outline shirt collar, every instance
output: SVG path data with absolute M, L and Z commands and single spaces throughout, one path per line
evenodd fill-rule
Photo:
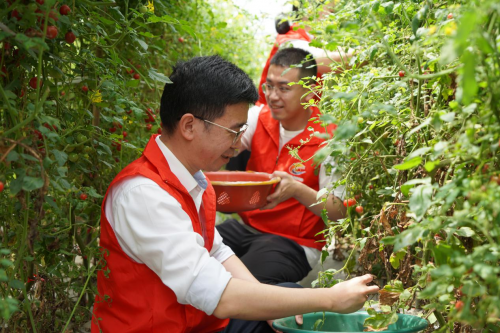
M 207 185 L 207 181 L 204 175 L 201 171 L 197 171 L 194 175 L 191 175 L 187 169 L 179 160 L 168 148 L 160 139 L 160 134 L 155 140 L 163 154 L 169 165 L 171 172 L 178 178 L 180 182 L 185 188 L 189 193 L 199 185 L 202 189 L 206 189 Z

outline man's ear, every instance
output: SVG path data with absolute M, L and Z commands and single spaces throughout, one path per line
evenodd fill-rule
M 313 99 L 317 96 L 316 95 L 313 91 L 316 89 L 314 88 L 318 85 L 315 83 L 314 83 L 310 85 L 309 92 L 303 97 L 303 101 L 306 102 L 307 102 L 311 99 Z
M 196 119 L 192 114 L 188 113 L 185 113 L 181 118 L 178 123 L 177 129 L 180 134 L 184 139 L 188 141 L 192 141 L 195 137 L 195 123 Z

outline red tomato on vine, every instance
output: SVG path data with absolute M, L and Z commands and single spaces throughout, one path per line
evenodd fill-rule
M 0 181 L 0 192 L 3 192 L 4 188 L 4 183 Z
M 85 193 L 81 193 L 80 195 L 80 199 L 82 200 L 86 200 L 88 197 L 89 196 Z
M 53 26 L 48 26 L 47 29 L 47 33 L 46 35 L 48 39 L 52 39 L 56 38 L 58 34 L 58 30 L 57 27 Z
M 76 41 L 76 37 L 75 34 L 71 31 L 70 31 L 65 34 L 65 41 L 70 44 L 74 43 L 75 39 Z
M 60 14 L 65 16 L 69 14 L 71 12 L 71 8 L 67 5 L 62 5 L 59 10 Z

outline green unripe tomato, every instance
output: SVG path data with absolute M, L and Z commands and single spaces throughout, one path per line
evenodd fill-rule
M 87 154 L 91 154 L 93 152 L 93 148 L 89 146 L 85 146 L 83 150 L 85 154 L 86 153 Z
M 140 6 L 139 8 L 139 12 L 143 14 L 147 13 L 148 12 L 148 8 L 147 7 L 143 5 L 144 6 Z
M 80 143 L 81 143 L 87 140 L 87 137 L 86 136 L 82 134 L 78 134 L 76 138 L 77 142 Z
M 472 179 L 470 182 L 470 187 L 473 189 L 478 189 L 481 185 L 481 181 L 477 179 Z
M 75 149 L 75 147 L 73 146 L 69 146 L 64 150 L 69 153 L 70 153 L 74 151 Z
M 70 154 L 68 157 L 68 159 L 72 162 L 77 162 L 79 159 L 79 155 L 76 153 L 72 153 L 74 154 Z

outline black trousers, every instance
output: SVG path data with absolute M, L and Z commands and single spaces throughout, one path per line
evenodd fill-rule
M 261 283 L 272 284 L 277 284 L 287 282 L 297 282 L 303 279 L 308 273 L 312 269 L 309 264 L 303 248 L 295 242 L 284 237 L 271 234 L 255 234 L 248 230 L 234 219 L 230 219 L 217 226 L 218 231 L 222 237 L 225 244 L 230 247 L 250 271 Z
M 221 333 L 274 333 L 274 332 L 266 321 L 250 321 L 235 319 L 231 319 L 228 325 Z M 281 287 L 292 288 L 303 288 L 299 285 L 294 283 L 283 283 L 277 285 Z

